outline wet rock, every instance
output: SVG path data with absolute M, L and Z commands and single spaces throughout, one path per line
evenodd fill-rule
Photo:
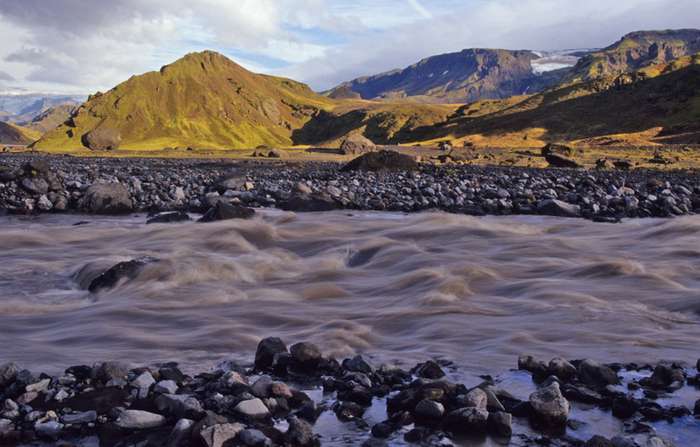
M 257 398 L 242 401 L 235 406 L 234 411 L 235 411 L 247 417 L 255 419 L 260 418 L 265 418 L 270 416 L 270 412 L 261 399 Z
M 185 447 L 189 445 L 192 437 L 192 432 L 195 422 L 189 419 L 180 419 L 173 428 L 166 442 L 166 447 Z
M 487 409 L 488 401 L 488 397 L 486 393 L 482 389 L 478 388 L 474 388 L 466 394 L 464 401 L 464 406 L 469 407 L 473 407 L 481 409 Z
M 558 383 L 554 382 L 547 386 L 539 389 L 530 395 L 529 402 L 533 411 L 533 416 L 537 422 L 547 427 L 559 427 L 565 425 L 570 411 L 570 406 L 568 401 L 562 394 Z
M 341 144 L 340 149 L 341 154 L 346 155 L 358 155 L 377 150 L 376 149 L 376 145 L 372 141 L 360 134 L 352 134 L 345 139 Z
M 293 360 L 301 367 L 308 370 L 316 368 L 322 358 L 322 354 L 320 350 L 316 345 L 306 342 L 302 342 L 291 346 L 290 351 Z
M 140 410 L 124 410 L 119 415 L 115 422 L 118 427 L 131 430 L 139 430 L 155 428 L 163 426 L 166 422 L 166 420 L 162 415 Z
M 577 370 L 575 366 L 566 360 L 558 357 L 551 360 L 548 366 L 548 372 L 553 375 L 565 382 L 572 380 L 577 374 Z
M 180 418 L 185 418 L 198 419 L 204 413 L 204 409 L 198 399 L 190 395 L 162 394 L 155 399 L 155 404 L 159 412 Z
M 342 365 L 346 370 L 360 373 L 369 374 L 373 372 L 372 366 L 367 363 L 362 356 L 359 355 L 349 359 L 344 360 Z
M 537 210 L 539 214 L 561 217 L 567 217 L 572 218 L 581 216 L 581 209 L 579 205 L 572 204 L 556 199 L 541 200 L 537 205 Z
M 237 205 L 230 204 L 223 201 L 219 201 L 197 221 L 201 223 L 207 223 L 217 221 L 233 219 L 250 219 L 255 215 L 255 211 L 253 209 Z
M 113 380 L 122 380 L 126 378 L 129 372 L 129 367 L 127 364 L 120 362 L 104 362 L 97 368 L 96 373 L 96 377 L 100 380 L 106 383 Z
M 97 419 L 97 412 L 93 410 L 82 412 L 63 415 L 61 419 L 64 424 L 69 424 L 73 425 L 78 424 L 83 424 L 95 422 Z
M 101 274 L 90 283 L 88 290 L 92 293 L 96 293 L 104 289 L 109 289 L 114 287 L 123 279 L 131 280 L 136 278 L 143 268 L 147 265 L 159 261 L 151 257 L 143 257 L 120 263 L 115 265 Z
M 488 430 L 492 435 L 500 437 L 510 437 L 512 434 L 512 415 L 502 411 L 497 412 L 490 412 L 488 417 L 487 424 Z
M 255 429 L 245 429 L 239 433 L 239 438 L 241 442 L 245 445 L 249 447 L 265 447 L 273 445 L 269 438 L 263 433 L 259 430 Z
M 17 375 L 19 371 L 19 367 L 14 363 L 6 363 L 1 365 L 0 366 L 0 388 L 3 388 L 14 382 Z
M 81 209 L 91 213 L 104 214 L 122 214 L 131 212 L 133 209 L 133 203 L 128 189 L 122 183 L 103 183 L 101 184 L 94 184 L 88 188 L 81 202 Z
M 585 447 L 614 447 L 614 445 L 611 440 L 599 435 L 595 435 L 585 443 Z
M 64 427 L 63 424 L 56 421 L 46 421 L 44 422 L 38 422 L 34 425 L 34 429 L 38 436 L 43 438 L 56 439 L 61 433 Z
M 309 212 L 314 212 L 331 211 L 339 208 L 339 204 L 327 194 L 296 194 L 279 204 L 280 208 L 286 211 Z
M 320 445 L 320 443 L 314 434 L 311 424 L 302 419 L 296 417 L 292 417 L 288 419 L 289 424 L 289 428 L 285 436 L 285 438 L 291 445 L 303 447 L 308 447 Z
M 207 447 L 222 447 L 230 441 L 234 440 L 245 428 L 245 426 L 239 423 L 224 423 L 210 426 L 203 429 L 200 433 L 200 437 L 201 439 Z
M 153 390 L 154 393 L 163 394 L 174 394 L 178 391 L 178 386 L 176 382 L 172 380 L 161 380 L 154 385 Z
M 147 224 L 170 223 L 174 223 L 186 221 L 190 221 L 191 220 L 189 216 L 186 212 L 180 211 L 176 211 L 172 212 L 167 212 L 159 213 L 147 219 Z
M 416 161 L 414 157 L 394 151 L 383 150 L 376 152 L 369 152 L 349 162 L 341 168 L 341 172 L 360 171 L 400 170 L 411 171 L 418 169 L 419 165 Z
M 260 341 L 257 348 L 255 358 L 255 368 L 261 371 L 269 369 L 272 366 L 275 355 L 285 353 L 287 352 L 287 348 L 283 341 L 276 337 L 269 337 L 271 338 L 266 338 Z
M 428 361 L 421 364 L 415 369 L 414 373 L 419 377 L 430 379 L 439 379 L 445 376 L 445 374 L 441 367 L 434 361 Z
M 686 378 L 683 370 L 681 367 L 671 364 L 663 364 L 663 363 L 656 366 L 651 376 L 640 381 L 642 385 L 657 389 L 668 389 L 666 388 L 678 389 L 683 386 Z
M 610 368 L 606 366 L 589 359 L 586 359 L 581 362 L 578 367 L 578 377 L 584 384 L 595 387 L 604 387 L 608 385 L 619 384 L 619 379 L 616 373 Z
M 487 425 L 489 414 L 487 410 L 474 407 L 469 407 L 452 411 L 446 416 L 445 425 L 449 430 L 456 433 L 475 434 L 485 433 L 487 429 Z
M 445 413 L 445 407 L 440 403 L 432 400 L 424 399 L 418 403 L 416 407 L 414 412 L 417 419 L 425 420 L 430 421 L 440 420 Z
M 518 358 L 518 369 L 527 371 L 531 373 L 535 377 L 545 377 L 548 373 L 548 368 L 546 364 L 536 359 L 532 356 L 528 355 L 523 355 Z
M 345 401 L 343 402 L 338 402 L 334 407 L 334 411 L 338 419 L 342 421 L 348 421 L 357 419 L 361 419 L 365 411 L 365 407 L 362 406 L 354 402 Z
M 622 419 L 627 419 L 631 417 L 636 413 L 640 406 L 638 402 L 631 396 L 620 396 L 613 399 L 612 406 L 612 414 L 616 417 Z

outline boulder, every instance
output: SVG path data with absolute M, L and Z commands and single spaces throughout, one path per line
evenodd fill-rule
M 563 168 L 580 168 L 583 166 L 571 158 L 558 154 L 549 154 L 545 155 L 545 159 L 548 163 L 550 167 Z
M 154 401 L 159 412 L 180 418 L 186 417 L 187 418 L 197 419 L 205 412 L 200 402 L 193 396 L 181 394 L 160 394 Z
M 224 423 L 222 424 L 217 424 L 209 426 L 200 431 L 200 437 L 203 442 L 206 447 L 222 447 L 225 445 L 229 445 L 238 435 L 241 432 L 245 429 L 245 425 L 238 423 Z
M 614 163 L 610 160 L 605 158 L 601 158 L 601 159 L 596 160 L 596 169 L 603 170 L 610 170 L 615 168 L 615 167 Z
M 118 427 L 125 429 L 135 430 L 150 429 L 160 427 L 164 425 L 167 419 L 161 415 L 141 410 L 124 410 L 119 415 L 115 422 Z
M 446 427 L 452 431 L 458 433 L 481 434 L 486 432 L 488 418 L 489 414 L 487 410 L 474 407 L 469 407 L 452 411 L 447 416 L 445 422 Z
M 392 170 L 405 170 L 410 171 L 419 169 L 419 165 L 414 157 L 394 151 L 384 150 L 376 152 L 370 152 L 360 156 L 352 160 L 342 167 L 341 171 L 345 172 L 352 171 L 369 171 Z
M 432 421 L 441 419 L 445 412 L 445 408 L 441 403 L 428 399 L 424 399 L 419 402 L 416 406 L 414 412 L 415 416 L 420 419 L 425 420 L 430 420 Z
M 81 202 L 81 208 L 86 211 L 99 214 L 122 214 L 131 212 L 133 209 L 133 203 L 129 192 L 125 185 L 118 183 L 98 183 L 90 186 L 87 190 Z
M 239 413 L 250 418 L 265 418 L 270 416 L 270 412 L 261 399 L 257 398 L 242 401 L 235 406 L 234 411 Z
M 260 371 L 268 369 L 272 367 L 275 355 L 285 353 L 287 352 L 287 348 L 283 341 L 276 337 L 269 337 L 260 341 L 257 348 L 255 358 L 255 368 Z
M 548 427 L 560 427 L 565 425 L 570 411 L 570 405 L 568 401 L 562 394 L 558 382 L 554 381 L 548 386 L 541 388 L 530 395 L 529 400 L 533 412 L 533 416 L 537 421 Z
M 581 211 L 580 206 L 572 204 L 556 199 L 547 199 L 540 201 L 537 205 L 538 214 L 562 217 L 581 217 Z
M 301 367 L 307 369 L 314 369 L 322 359 L 322 354 L 319 348 L 312 343 L 302 342 L 291 346 L 290 351 L 293 360 Z
M 157 259 L 149 257 L 140 258 L 119 263 L 110 268 L 91 281 L 91 282 L 87 289 L 92 293 L 96 293 L 103 289 L 113 288 L 121 279 L 132 279 L 136 278 L 144 266 L 158 261 Z
M 107 127 L 99 127 L 83 135 L 82 142 L 84 146 L 92 150 L 101 151 L 118 149 L 121 142 L 121 136 L 118 130 Z
M 569 146 L 562 144 L 554 143 L 550 143 L 541 149 L 541 154 L 546 157 L 549 155 L 558 155 L 566 157 L 570 157 L 576 154 L 577 151 Z
M 368 153 L 376 150 L 376 145 L 372 141 L 360 134 L 352 134 L 345 139 L 341 144 L 340 151 L 343 155 L 358 155 Z
M 581 382 L 589 386 L 601 388 L 610 385 L 619 384 L 619 379 L 616 373 L 610 368 L 606 366 L 589 359 L 585 359 L 578 366 L 578 375 Z
M 488 431 L 493 435 L 500 437 L 510 437 L 512 434 L 512 414 L 505 412 L 499 411 L 489 413 L 487 423 Z
M 328 194 L 321 193 L 313 194 L 298 193 L 293 195 L 288 199 L 279 203 L 279 208 L 286 211 L 305 212 L 317 212 L 334 210 L 338 208 L 338 203 Z
M 215 205 L 206 212 L 197 222 L 204 223 L 233 219 L 247 219 L 252 218 L 255 214 L 255 210 L 243 206 L 230 204 L 223 201 L 218 201 Z
M 189 216 L 186 212 L 182 211 L 176 211 L 172 212 L 165 212 L 159 213 L 147 219 L 147 224 L 168 223 L 173 223 L 187 221 L 191 220 Z

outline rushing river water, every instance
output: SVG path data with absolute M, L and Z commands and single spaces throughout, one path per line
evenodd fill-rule
M 370 353 L 376 360 L 412 363 L 433 357 L 449 359 L 469 373 L 496 372 L 515 366 L 519 353 L 612 361 L 696 360 L 700 328 L 700 217 L 665 220 L 635 220 L 616 225 L 542 217 L 472 217 L 435 213 L 409 215 L 343 212 L 298 214 L 266 211 L 249 221 L 145 225 L 145 216 L 99 218 L 90 216 L 52 215 L 33 219 L 0 217 L 0 361 L 12 360 L 32 369 L 53 372 L 73 364 L 119 359 L 141 364 L 175 360 L 187 367 L 197 367 L 236 357 L 251 359 L 259 338 L 275 335 L 290 343 L 307 339 L 320 345 L 326 353 L 342 357 L 358 352 Z M 161 261 L 148 265 L 137 278 L 94 295 L 84 289 L 89 280 L 116 262 L 144 256 L 156 257 Z M 90 223 L 74 227 L 82 219 Z

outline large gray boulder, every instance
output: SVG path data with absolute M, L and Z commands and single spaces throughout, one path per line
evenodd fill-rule
M 570 405 L 568 401 L 561 392 L 558 382 L 552 382 L 549 386 L 541 388 L 530 395 L 529 401 L 533 411 L 533 417 L 539 422 L 548 427 L 558 427 L 566 424 L 570 410 Z
M 106 127 L 99 127 L 83 135 L 82 140 L 83 145 L 92 150 L 101 151 L 118 149 L 121 142 L 121 136 L 118 130 Z
M 345 139 L 340 146 L 340 150 L 343 155 L 358 155 L 377 150 L 376 149 L 376 145 L 372 141 L 360 134 L 352 134 Z
M 81 202 L 81 208 L 86 211 L 99 214 L 123 214 L 133 211 L 133 203 L 129 191 L 123 184 L 117 183 L 99 183 L 93 185 L 88 188 Z

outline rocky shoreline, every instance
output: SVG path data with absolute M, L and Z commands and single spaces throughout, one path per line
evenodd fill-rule
M 257 346 L 254 363 L 248 365 L 226 362 L 211 370 L 188 376 L 174 363 L 135 368 L 120 362 L 72 366 L 59 376 L 32 373 L 12 363 L 0 364 L 0 445 L 202 446 L 209 447 L 233 446 L 402 445 L 493 445 L 542 446 L 620 447 L 690 445 L 681 440 L 677 444 L 656 434 L 655 423 L 673 424 L 680 433 L 700 411 L 700 399 L 692 408 L 666 403 L 677 391 L 700 386 L 697 370 L 670 363 L 653 365 L 619 364 L 604 365 L 591 360 L 568 361 L 558 357 L 546 363 L 525 355 L 518 359 L 518 369 L 506 374 L 527 374 L 528 394 L 521 399 L 499 377 L 483 376 L 480 383 L 472 388 L 451 379 L 455 370 L 448 362 L 427 361 L 407 370 L 387 365 L 376 366 L 360 355 L 340 361 L 324 356 L 316 345 L 303 342 L 288 347 L 279 338 L 265 338 Z M 620 423 L 619 433 L 607 438 L 595 426 L 601 419 L 585 421 L 591 408 Z
M 150 159 L 82 158 L 25 154 L 3 154 L 0 158 L 0 212 L 19 214 L 47 212 L 80 212 L 113 214 L 141 211 L 155 212 L 174 211 L 205 213 L 219 202 L 248 207 L 276 207 L 292 211 L 324 211 L 337 209 L 411 212 L 434 210 L 473 215 L 498 215 L 525 214 L 581 217 L 603 222 L 615 222 L 622 218 L 647 217 L 669 217 L 692 214 L 700 210 L 700 173 L 695 171 L 599 170 L 490 167 L 453 164 L 436 165 L 391 158 L 359 163 L 308 162 L 240 160 Z M 402 169 L 381 170 L 382 163 L 400 164 Z

